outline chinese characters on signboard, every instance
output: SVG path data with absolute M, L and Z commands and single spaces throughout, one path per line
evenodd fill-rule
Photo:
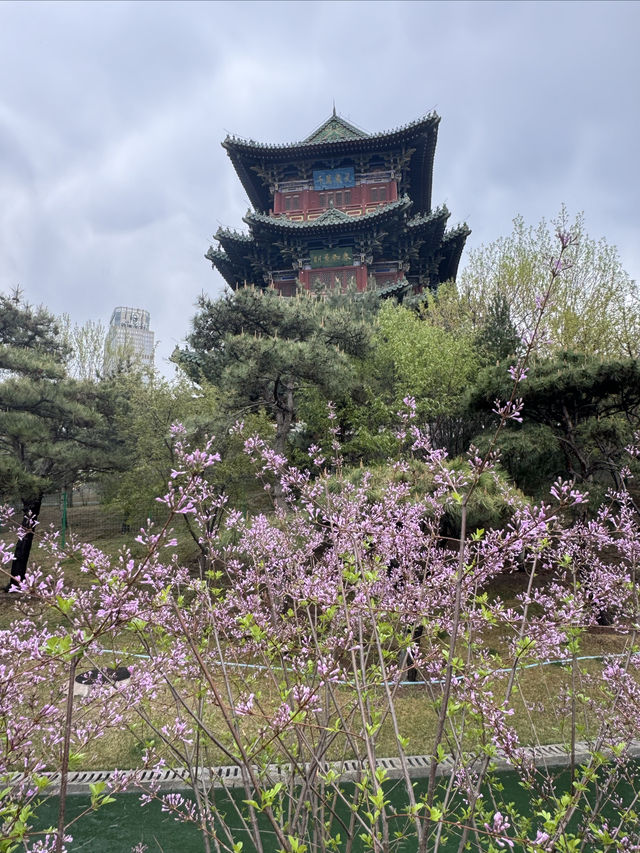
M 347 187 L 355 187 L 355 174 L 354 167 L 343 167 L 343 168 L 327 170 L 314 170 L 313 175 L 314 189 L 317 190 L 331 189 Z
M 350 266 L 353 264 L 353 253 L 351 248 L 341 248 L 339 249 L 333 249 L 311 250 L 310 254 L 311 268 Z

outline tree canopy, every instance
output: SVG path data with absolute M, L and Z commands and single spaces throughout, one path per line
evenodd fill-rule
M 202 444 L 215 435 L 217 449 L 221 458 L 208 477 L 209 486 L 220 496 L 234 500 L 237 505 L 246 505 L 254 472 L 242 450 L 244 437 L 232 430 L 233 418 L 221 411 L 219 389 L 204 380 L 198 388 L 182 374 L 178 381 L 170 382 L 158 376 L 141 375 L 131 372 L 115 375 L 111 381 L 118 388 L 124 403 L 115 414 L 114 429 L 127 448 L 130 462 L 125 472 L 110 472 L 101 479 L 103 497 L 108 505 L 120 507 L 128 521 L 139 520 L 153 515 L 157 496 L 164 493 L 174 471 L 179 465 L 176 447 L 179 442 L 189 441 L 195 444 Z M 269 425 L 265 414 L 261 417 L 251 414 L 246 420 L 246 427 L 254 432 L 264 432 Z M 256 491 L 259 497 L 264 497 L 264 492 L 256 480 Z M 184 517 L 188 530 L 192 532 L 189 516 Z
M 640 362 L 636 359 L 601 359 L 576 353 L 562 353 L 553 358 L 534 362 L 528 376 L 519 386 L 518 394 L 523 400 L 523 423 L 512 422 L 501 438 L 505 463 L 521 487 L 535 490 L 541 482 L 560 475 L 568 476 L 580 482 L 590 483 L 604 475 L 611 476 L 614 485 L 619 485 L 618 473 L 625 455 L 625 446 L 631 441 L 640 421 Z M 509 398 L 513 384 L 504 366 L 483 370 L 468 396 L 469 410 L 474 413 L 483 412 L 487 415 L 495 408 L 495 400 Z
M 23 577 L 31 546 L 33 528 L 45 493 L 72 483 L 80 473 L 113 467 L 116 457 L 113 434 L 109 428 L 109 420 L 113 413 L 113 401 L 106 389 L 89 382 L 82 382 L 67 378 L 65 364 L 68 350 L 61 339 L 55 319 L 44 308 L 31 308 L 17 294 L 12 297 L 0 296 L 0 496 L 5 499 L 21 501 L 23 513 L 23 527 L 30 532 L 18 541 L 12 572 L 13 576 Z
M 570 232 L 575 238 L 565 253 L 566 266 L 561 277 L 555 281 L 553 294 L 544 318 L 545 332 L 536 343 L 536 353 L 547 356 L 554 351 L 575 351 L 607 358 L 639 357 L 640 351 L 640 289 L 624 269 L 616 248 L 603 239 L 594 240 L 586 233 L 584 216 L 580 213 L 572 223 L 564 206 L 557 220 L 549 225 L 544 219 L 536 226 L 527 225 L 522 217 L 516 216 L 512 233 L 470 253 L 465 267 L 458 277 L 458 289 L 478 329 L 487 322 L 487 315 L 496 299 L 503 300 L 509 306 L 510 318 L 522 336 L 531 333 L 538 313 L 539 298 L 548 278 L 550 265 L 557 254 L 556 231 Z
M 376 346 L 375 355 L 380 371 L 389 375 L 394 392 L 393 405 L 397 408 L 406 396 L 416 397 L 419 413 L 430 419 L 452 411 L 477 370 L 477 356 L 474 350 L 473 339 L 462 330 L 451 331 L 431 321 L 428 310 L 418 313 L 401 305 L 386 302 L 379 311 L 375 340 Z
M 202 297 L 199 301 L 200 311 L 193 321 L 193 331 L 188 339 L 188 349 L 177 352 L 174 357 L 194 381 L 209 380 L 220 388 L 224 408 L 240 412 L 264 408 L 276 422 L 275 449 L 284 452 L 287 437 L 294 422 L 298 392 L 305 387 L 317 387 L 329 396 L 343 392 L 355 379 L 352 358 L 363 356 L 369 352 L 370 328 L 358 314 L 359 308 L 309 294 L 284 299 L 273 290 L 243 288 L 223 295 L 215 301 Z
M 69 314 L 64 313 L 59 319 L 61 338 L 69 352 L 66 362 L 68 375 L 73 378 L 97 381 L 103 372 L 105 340 L 107 331 L 102 322 L 90 320 L 82 324 L 72 322 Z

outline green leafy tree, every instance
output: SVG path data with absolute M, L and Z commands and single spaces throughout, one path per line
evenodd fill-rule
M 387 299 L 369 319 L 374 331 L 372 352 L 358 367 L 358 381 L 354 390 L 344 398 L 334 398 L 337 422 L 340 428 L 341 452 L 346 464 L 367 464 L 384 462 L 398 450 L 393 428 L 397 423 L 397 411 L 404 409 L 403 398 L 415 396 L 421 420 L 428 422 L 432 441 L 439 446 L 444 445 L 453 453 L 461 451 L 467 429 L 458 416 L 461 396 L 481 363 L 476 346 L 476 333 L 465 303 L 459 297 L 453 282 L 441 286 L 436 293 L 428 292 L 404 299 L 400 306 Z M 324 448 L 330 447 L 331 437 L 327 429 L 326 400 L 316 389 L 307 389 L 301 399 L 300 416 L 305 425 L 299 444 L 303 450 L 312 442 Z
M 173 472 L 178 466 L 176 440 L 202 444 L 212 436 L 216 436 L 216 448 L 222 458 L 209 474 L 209 485 L 218 497 L 224 496 L 242 508 L 264 496 L 264 492 L 256 480 L 251 464 L 243 452 L 243 437 L 231 429 L 234 420 L 221 410 L 219 389 L 204 380 L 198 387 L 183 376 L 179 381 L 170 382 L 159 376 L 140 375 L 133 372 L 115 375 L 111 380 L 126 401 L 115 418 L 114 427 L 127 449 L 131 461 L 125 472 L 109 473 L 102 481 L 106 502 L 123 510 L 126 520 L 142 522 L 157 506 L 156 497 L 164 492 Z M 247 418 L 247 429 L 259 433 L 268 432 L 270 424 L 265 416 L 258 413 Z M 211 519 L 211 528 L 215 527 L 222 515 L 222 503 L 216 507 Z M 188 515 L 183 515 L 186 527 L 199 545 Z M 173 429 L 179 423 L 182 429 L 178 434 Z
M 464 440 L 464 425 L 459 419 L 462 396 L 479 369 L 479 360 L 471 331 L 448 329 L 446 323 L 431 320 L 430 303 L 437 312 L 438 302 L 427 302 L 418 312 L 404 306 L 386 302 L 378 314 L 375 338 L 375 360 L 381 386 L 385 388 L 391 411 L 395 413 L 401 408 L 404 397 L 415 397 L 420 418 L 429 423 L 433 444 L 446 446 L 453 453 L 460 453 Z
M 295 422 L 299 394 L 304 388 L 316 387 L 329 399 L 345 393 L 356 380 L 354 358 L 364 357 L 369 350 L 370 328 L 361 315 L 361 309 L 357 302 L 337 300 L 305 293 L 289 298 L 281 297 L 275 291 L 245 288 L 229 293 L 214 301 L 202 296 L 199 302 L 200 311 L 193 321 L 193 331 L 188 340 L 189 348 L 175 353 L 175 358 L 191 378 L 198 382 L 209 381 L 219 387 L 224 410 L 237 413 L 266 410 L 275 422 L 274 447 L 278 453 L 284 454 L 291 429 Z
M 403 306 L 386 302 L 379 311 L 376 332 L 376 357 L 381 370 L 393 375 L 394 405 L 400 405 L 405 396 L 414 396 L 418 403 L 418 410 L 428 417 L 452 411 L 478 365 L 472 339 L 464 334 L 456 334 L 430 322 L 428 314 L 419 314 Z
M 347 394 L 332 396 L 333 419 L 329 420 L 327 416 L 327 397 L 318 387 L 306 387 L 300 392 L 297 412 L 298 420 L 290 435 L 290 444 L 293 450 L 292 461 L 304 468 L 309 466 L 308 448 L 311 444 L 321 448 L 323 458 L 329 458 L 333 455 L 332 446 L 335 437 L 332 431 L 337 429 L 340 442 L 340 453 L 345 465 L 360 465 L 385 461 L 397 451 L 397 441 L 391 428 L 394 421 L 394 409 L 389 404 L 388 388 L 383 387 L 375 369 L 373 358 L 369 357 L 356 365 L 357 379 Z
M 58 323 L 62 340 L 68 352 L 67 363 L 67 374 L 72 378 L 98 381 L 102 373 L 106 330 L 102 322 L 90 320 L 83 324 L 73 323 L 69 315 L 65 313 L 59 318 Z
M 544 318 L 546 333 L 537 340 L 535 352 L 545 357 L 556 351 L 574 351 L 610 358 L 638 357 L 640 350 L 640 289 L 623 268 L 616 248 L 603 239 L 596 241 L 587 235 L 582 213 L 571 223 L 565 207 L 552 225 L 543 220 L 535 227 L 526 225 L 522 217 L 515 217 L 513 233 L 470 253 L 465 267 L 458 277 L 458 290 L 478 331 L 489 326 L 498 300 L 509 308 L 510 318 L 521 336 L 531 335 L 539 314 L 538 301 L 549 273 L 549 266 L 557 255 L 555 236 L 558 230 L 572 233 L 576 238 L 568 248 L 563 259 L 567 267 L 555 283 L 552 297 Z
M 68 353 L 53 317 L 44 308 L 31 308 L 17 293 L 12 297 L 0 296 L 0 496 L 6 500 L 20 500 L 22 507 L 24 534 L 18 540 L 11 569 L 12 578 L 24 578 L 33 538 L 33 530 L 39 514 L 44 494 L 74 481 L 80 473 L 112 467 L 118 456 L 108 422 L 113 413 L 114 401 L 107 391 L 93 384 L 67 378 L 65 364 Z
M 471 312 L 469 301 L 460 297 L 455 281 L 444 282 L 436 291 L 427 290 L 421 293 L 405 297 L 401 302 L 404 307 L 411 308 L 424 318 L 428 318 L 429 323 L 433 326 L 456 335 L 473 336 L 476 332 L 476 319 Z

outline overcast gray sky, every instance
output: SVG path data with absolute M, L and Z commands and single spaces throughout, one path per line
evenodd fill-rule
M 240 228 L 249 203 L 220 142 L 228 132 L 269 143 L 303 139 L 330 114 L 334 98 L 339 113 L 369 132 L 391 129 L 434 109 L 442 116 L 435 162 L 433 203 L 449 205 L 451 226 L 465 220 L 473 231 L 467 245 L 473 248 L 510 232 L 513 217 L 521 213 L 530 224 L 555 217 L 564 202 L 572 215 L 584 210 L 589 235 L 617 244 L 623 263 L 635 279 L 640 273 L 639 138 L 640 6 L 639 2 L 308 2 L 0 2 L 0 292 L 20 284 L 29 300 L 81 322 L 91 319 L 107 322 L 116 304 L 149 309 L 158 342 L 158 367 L 185 337 L 198 293 L 219 294 L 224 282 L 203 257 L 219 224 Z

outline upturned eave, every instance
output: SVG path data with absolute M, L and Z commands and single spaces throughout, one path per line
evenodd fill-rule
M 464 248 L 467 238 L 470 234 L 471 230 L 466 223 L 463 223 L 446 232 L 443 236 L 441 247 L 442 257 L 439 267 L 439 280 L 442 282 L 456 279 L 462 252 Z
M 253 232 L 258 231 L 266 231 L 275 234 L 299 234 L 303 233 L 323 235 L 337 233 L 355 233 L 365 231 L 379 224 L 388 222 L 395 219 L 400 220 L 412 207 L 411 199 L 406 195 L 396 201 L 381 205 L 373 211 L 359 216 L 348 216 L 332 219 L 323 219 L 319 216 L 316 220 L 293 221 L 283 216 L 278 217 L 255 213 L 248 214 L 244 220 Z
M 268 212 L 271 202 L 271 189 L 259 176 L 253 167 L 323 159 L 340 159 L 371 153 L 390 151 L 401 146 L 412 150 L 409 167 L 410 178 L 408 182 L 411 196 L 417 211 L 429 212 L 431 202 L 433 165 L 440 117 L 434 112 L 392 130 L 345 139 L 275 144 L 263 143 L 228 135 L 222 144 L 228 154 L 254 209 L 260 212 Z

